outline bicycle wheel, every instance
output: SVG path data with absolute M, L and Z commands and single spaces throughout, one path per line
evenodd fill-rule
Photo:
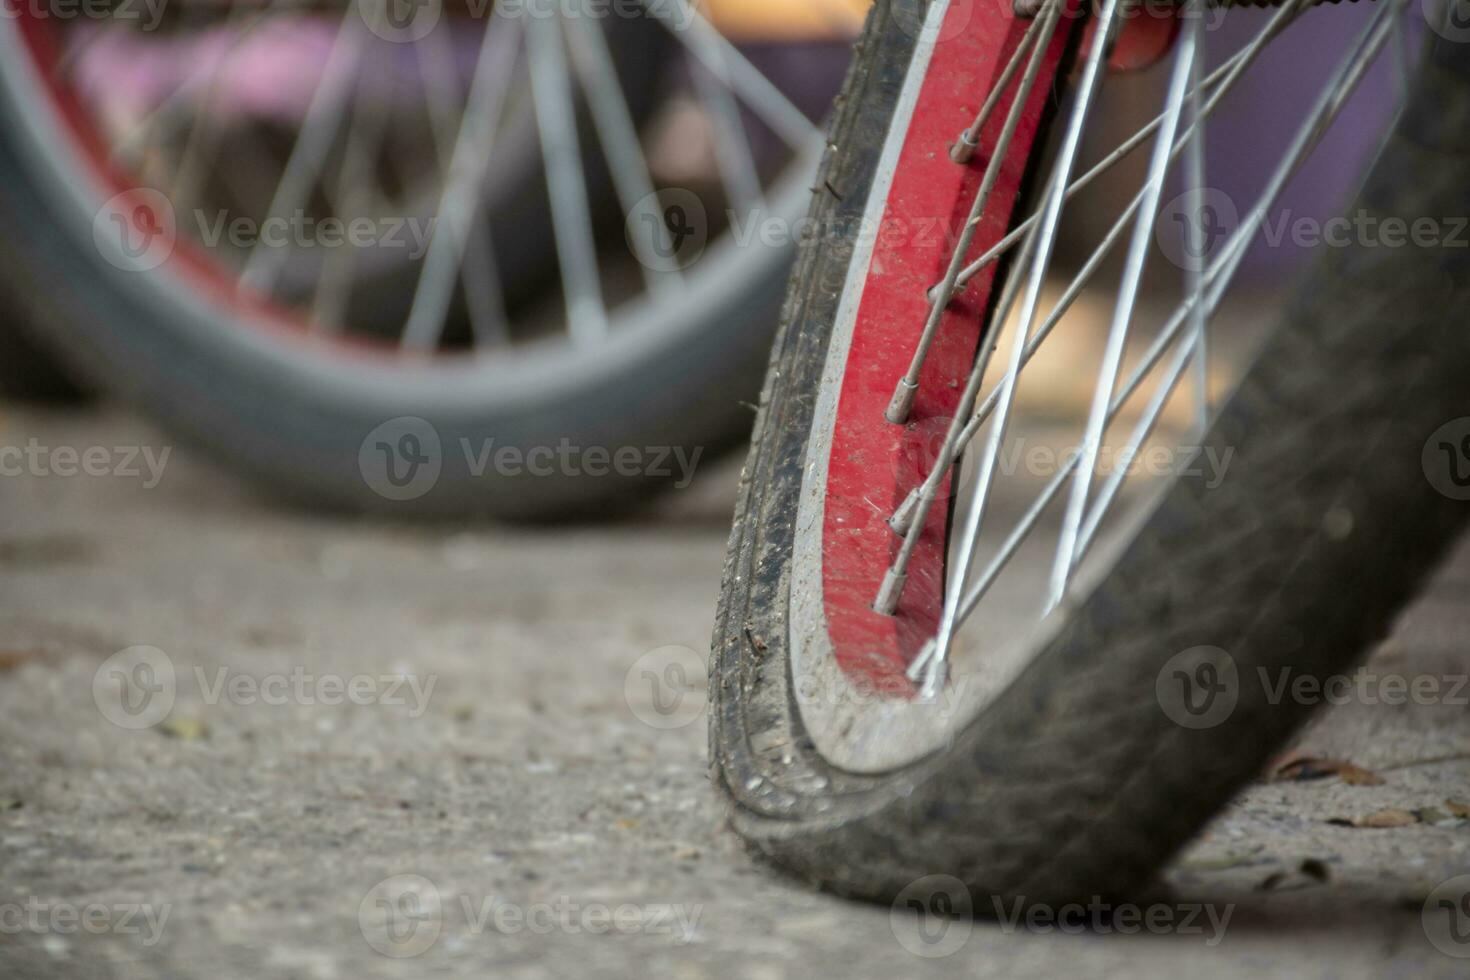
M 1124 146 L 1151 146 L 1135 195 L 1106 194 L 1117 222 L 1075 271 L 1050 262 L 1065 207 L 1126 154 L 1105 154 L 1091 170 L 1077 162 L 1109 51 L 1055 4 L 1026 21 L 990 4 L 889 0 L 874 15 L 837 121 L 813 218 L 823 233 L 799 257 L 743 481 L 711 657 L 711 764 L 739 834 L 781 866 L 844 893 L 888 900 L 928 874 L 959 877 L 977 911 L 994 915 L 996 901 L 1054 902 L 1126 893 L 1142 884 L 1247 780 L 1306 714 L 1307 707 L 1268 696 L 1279 671 L 1317 678 L 1345 669 L 1378 638 L 1468 515 L 1439 451 L 1465 406 L 1470 344 L 1462 329 L 1466 251 L 1425 234 L 1396 248 L 1350 236 L 1315 255 L 1256 357 L 1223 327 L 1233 310 L 1226 290 L 1292 177 L 1396 33 L 1404 4 L 1378 3 L 1333 71 L 1306 93 L 1311 106 L 1258 195 L 1216 239 L 1206 233 L 1227 203 L 1201 180 L 1205 124 L 1270 45 L 1346 8 L 1253 10 L 1251 39 L 1206 76 L 1199 6 L 1186 5 L 1158 118 Z M 1469 203 L 1470 52 L 1448 32 L 1432 36 L 1412 81 L 1388 60 L 1386 80 L 1408 100 L 1362 181 L 1355 208 L 1381 222 L 1439 229 Z M 1099 38 L 1116 36 L 1120 6 L 1104 2 L 1091 25 Z M 1160 207 L 1168 175 L 1183 170 L 1180 204 Z M 1076 448 L 1039 461 L 1071 425 Z M 941 232 L 918 240 L 911 229 L 936 214 Z M 1150 335 L 1148 298 L 1169 297 Z M 1026 385 L 1051 351 L 1055 360 L 1035 391 Z M 1284 246 L 1266 241 L 1268 264 L 1287 261 Z M 1169 210 L 1189 218 L 1176 239 Z M 1059 103 L 1050 146 L 1045 117 Z M 1108 279 L 1099 301 L 1084 287 Z
M 9 282 L 38 339 L 269 487 L 316 503 L 405 513 L 555 515 L 687 477 L 702 458 L 744 434 L 793 247 L 748 230 L 801 216 L 821 143 L 820 120 L 845 71 L 856 6 L 840 0 L 843 16 L 798 36 L 808 74 L 787 71 L 758 32 L 738 33 L 680 0 L 645 5 L 358 2 L 324 6 L 245 0 L 170 6 L 154 24 L 138 9 L 109 7 L 101 18 L 61 19 L 21 6 L 0 22 L 0 207 Z

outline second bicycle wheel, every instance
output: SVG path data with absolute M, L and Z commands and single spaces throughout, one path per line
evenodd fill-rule
M 95 379 L 272 488 L 317 504 L 409 514 L 553 516 L 691 477 L 698 464 L 744 435 L 793 248 L 789 231 L 805 210 L 822 141 L 819 123 L 844 75 L 863 0 L 831 0 L 819 21 L 785 0 L 763 6 L 771 23 L 753 23 L 732 3 L 540 4 L 353 0 L 344 4 L 187 0 L 148 20 L 112 7 L 101 18 L 59 19 L 21 5 L 0 21 L 0 279 L 41 340 Z

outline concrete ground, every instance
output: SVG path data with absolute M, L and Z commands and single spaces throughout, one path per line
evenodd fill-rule
M 638 660 L 668 646 L 706 651 L 732 498 L 733 468 L 720 466 L 637 522 L 564 530 L 398 527 L 284 511 L 261 502 L 185 448 L 173 448 L 156 487 L 145 476 L 61 476 L 58 465 L 0 478 L 0 977 L 569 977 L 1063 976 L 1092 975 L 1465 976 L 1470 963 L 1470 880 L 1435 888 L 1470 869 L 1470 826 L 1448 801 L 1470 802 L 1470 690 L 1455 687 L 1470 668 L 1470 546 L 1465 546 L 1373 659 L 1374 677 L 1432 678 L 1440 693 L 1405 705 L 1380 683 L 1328 712 L 1300 744 L 1314 756 L 1350 761 L 1379 775 L 1262 783 L 1247 791 L 1169 870 L 1175 926 L 1121 935 L 1122 913 L 1091 928 L 928 922 L 816 893 L 752 862 L 727 830 L 707 779 L 699 689 L 672 715 L 654 712 Z M 0 446 L 152 447 L 156 459 L 169 440 L 126 415 L 1 409 Z M 1383 827 L 1341 826 L 1387 809 Z

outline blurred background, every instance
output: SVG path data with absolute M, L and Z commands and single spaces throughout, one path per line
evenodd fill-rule
M 380 507 L 356 453 L 361 436 L 398 417 L 424 417 L 443 440 L 495 437 L 525 447 L 558 441 L 700 445 L 716 452 L 740 443 L 762 372 L 830 111 L 868 0 L 368 0 L 355 6 L 305 0 L 213 0 L 103 5 L 95 18 L 45 18 L 15 6 L 8 71 L 12 105 L 12 263 L 3 278 L 3 383 L 10 396 L 73 399 L 105 392 L 130 399 L 255 480 L 295 498 L 363 510 Z M 1313 86 L 1370 10 L 1350 3 L 1275 42 L 1214 117 L 1209 133 L 1209 183 L 1230 201 L 1250 200 L 1315 91 Z M 1396 100 L 1393 64 L 1381 63 L 1280 204 L 1283 214 L 1331 217 Z M 402 510 L 518 516 L 595 511 L 647 482 L 616 477 L 487 490 L 451 465 L 423 498 L 389 500 Z M 1135 153 L 1069 208 L 1058 272 L 1080 264 L 1141 176 L 1145 156 Z M 1164 65 L 1112 78 L 1083 156 L 1100 157 L 1157 112 Z M 1294 272 L 1301 251 L 1288 244 L 1251 254 L 1239 293 L 1269 303 Z M 1256 9 L 1210 12 L 1210 62 L 1223 63 L 1270 15 Z M 65 207 L 92 219 L 70 233 L 97 243 L 77 270 L 25 257 L 65 248 Z M 54 300 L 79 276 L 104 281 L 71 304 Z M 1107 293 L 1090 291 L 1073 318 L 1107 307 Z M 1178 286 L 1160 281 L 1150 296 L 1167 303 Z M 203 393 L 226 408 L 214 414 L 196 404 Z M 1183 231 L 1160 224 L 1160 241 Z

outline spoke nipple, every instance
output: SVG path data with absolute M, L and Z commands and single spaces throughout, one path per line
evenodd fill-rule
M 927 672 L 918 696 L 921 701 L 934 701 L 949 681 L 949 668 L 947 660 L 939 660 L 936 655 L 934 664 Z
M 905 379 L 900 379 L 885 414 L 886 420 L 895 425 L 902 425 L 907 423 L 918 388 L 917 384 L 912 384 Z
M 907 574 L 891 567 L 886 573 L 873 606 L 874 611 L 882 615 L 891 616 L 895 613 L 899 599 L 907 580 Z
M 936 649 L 936 640 L 932 636 L 926 642 L 915 659 L 906 670 L 905 675 L 912 682 L 919 683 L 925 676 L 929 662 L 933 657 Z
M 957 140 L 950 148 L 950 156 L 952 161 L 957 164 L 964 165 L 970 162 L 979 146 L 978 140 L 974 139 L 967 129 L 961 133 Z
M 920 488 L 915 488 L 898 507 L 887 522 L 891 530 L 896 534 L 902 537 L 907 535 L 910 529 L 920 497 Z

